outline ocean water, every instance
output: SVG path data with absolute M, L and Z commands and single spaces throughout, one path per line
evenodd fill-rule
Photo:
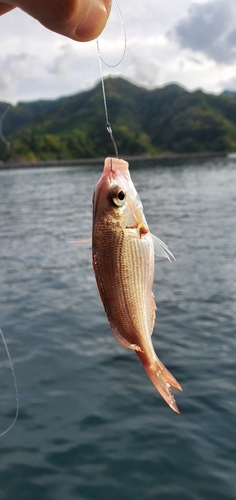
M 235 500 L 236 492 L 236 162 L 218 159 L 158 165 L 131 164 L 131 175 L 143 202 L 146 216 L 152 232 L 165 241 L 176 257 L 176 262 L 170 263 L 165 259 L 156 259 L 154 290 L 157 304 L 157 316 L 153 336 L 153 341 L 157 354 L 183 387 L 183 393 L 176 391 L 176 398 L 181 414 L 177 415 L 167 406 L 147 377 L 135 353 L 123 348 L 113 337 L 98 294 L 91 264 L 91 242 L 76 244 L 70 240 L 89 237 L 91 233 L 91 202 L 93 189 L 102 171 L 102 165 L 88 167 L 0 170 L 0 326 L 6 338 L 13 361 L 19 390 L 20 412 L 15 427 L 0 439 L 0 500 Z M 2 343 L 0 349 L 0 433 L 9 425 L 14 417 L 16 405 L 12 375 Z

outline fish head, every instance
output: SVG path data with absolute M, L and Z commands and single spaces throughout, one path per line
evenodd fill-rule
M 94 222 L 100 217 L 108 217 L 118 223 L 121 228 L 134 228 L 144 226 L 148 229 L 145 217 L 143 211 L 143 207 L 139 196 L 130 177 L 128 162 L 117 158 L 106 158 L 103 172 L 95 188 L 93 202 L 93 208 Z

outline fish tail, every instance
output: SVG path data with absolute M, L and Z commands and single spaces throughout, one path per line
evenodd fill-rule
M 154 385 L 168 405 L 177 413 L 180 413 L 173 394 L 171 387 L 177 388 L 178 390 L 183 391 L 180 385 L 177 381 L 173 376 L 156 356 L 155 357 L 152 363 L 148 362 L 147 364 L 147 359 L 142 359 L 142 353 L 137 353 L 144 365 L 144 367 L 148 376 Z

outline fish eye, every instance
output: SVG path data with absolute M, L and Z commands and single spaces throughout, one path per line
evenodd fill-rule
M 123 191 L 122 190 L 118 193 L 118 197 L 120 201 L 123 201 L 125 197 L 125 195 Z
M 119 207 L 123 206 L 125 202 L 126 194 L 119 186 L 114 186 L 110 191 L 109 195 L 109 199 L 117 206 Z

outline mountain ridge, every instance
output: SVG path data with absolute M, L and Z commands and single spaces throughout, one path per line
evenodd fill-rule
M 179 154 L 192 153 L 228 152 L 236 150 L 236 101 L 235 96 L 225 92 L 220 95 L 209 94 L 199 90 L 190 92 L 177 84 L 169 84 L 160 88 L 148 89 L 136 85 L 120 77 L 106 79 L 105 84 L 108 112 L 117 146 L 121 155 L 143 154 L 154 155 L 161 153 L 175 153 Z M 115 153 L 105 126 L 105 116 L 101 82 L 91 89 L 73 95 L 50 100 L 42 100 L 27 102 L 20 102 L 9 110 L 4 119 L 3 126 L 3 134 L 11 143 L 11 147 L 8 151 L 4 144 L 0 144 L 0 159 L 4 161 L 18 161 L 57 160 L 108 156 Z M 0 101 L 0 116 L 5 111 L 7 104 Z

